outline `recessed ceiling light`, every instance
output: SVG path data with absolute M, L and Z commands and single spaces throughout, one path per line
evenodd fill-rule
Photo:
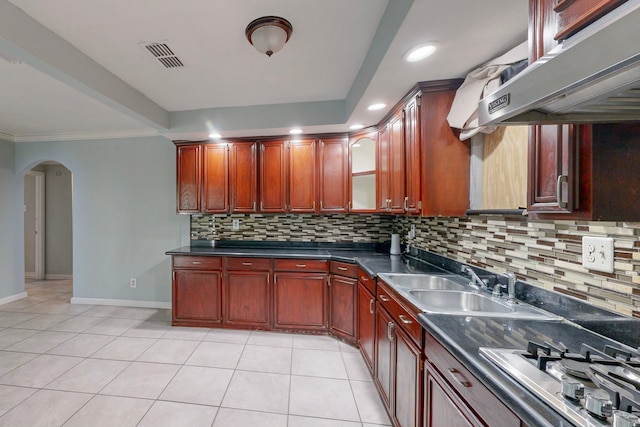
M 365 128 L 363 124 L 354 124 L 349 127 L 350 130 L 357 130 Z
M 217 133 L 210 133 L 209 136 L 210 139 L 219 139 L 221 138 L 221 134 Z
M 367 109 L 370 111 L 373 111 L 380 110 L 386 107 L 386 104 L 382 103 L 371 104 Z
M 439 45 L 437 42 L 432 42 L 424 44 L 415 47 L 408 52 L 404 57 L 407 62 L 417 62 L 422 60 L 432 55 L 437 49 Z
M 296 129 L 292 129 L 288 132 L 293 135 L 300 134 L 303 132 L 302 129 L 294 128 Z

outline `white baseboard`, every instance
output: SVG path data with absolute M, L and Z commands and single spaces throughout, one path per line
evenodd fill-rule
M 171 302 L 146 301 L 113 299 L 89 298 L 72 297 L 70 302 L 73 304 L 82 304 L 101 305 L 114 306 L 133 307 L 148 308 L 171 309 Z
M 21 293 L 9 296 L 2 298 L 0 298 L 0 305 L 1 305 L 13 302 L 27 297 L 28 296 L 26 292 L 21 292 Z
M 52 280 L 69 280 L 73 278 L 73 276 L 69 274 L 45 274 L 45 279 Z

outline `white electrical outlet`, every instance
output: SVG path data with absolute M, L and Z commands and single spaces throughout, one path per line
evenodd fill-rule
M 130 287 L 132 288 L 136 288 L 137 284 L 137 282 L 136 278 L 131 278 L 130 281 Z
M 606 237 L 594 237 L 584 236 L 582 240 L 582 253 L 583 257 L 582 266 L 588 269 L 605 272 L 612 273 L 614 269 L 614 239 Z
M 232 222 L 232 229 L 235 230 L 239 230 L 240 228 L 240 220 L 238 219 L 233 219 Z

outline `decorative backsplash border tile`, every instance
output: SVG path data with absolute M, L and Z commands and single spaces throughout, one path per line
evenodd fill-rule
M 204 215 L 191 217 L 191 240 L 245 240 L 262 241 L 266 240 L 283 241 L 314 242 L 374 242 L 381 243 L 389 240 L 394 220 L 392 216 L 376 215 L 344 215 L 340 214 L 328 215 L 300 214 L 264 215 L 256 214 L 246 215 L 238 214 L 230 215 Z M 235 219 L 239 220 L 239 230 L 233 230 L 233 223 Z

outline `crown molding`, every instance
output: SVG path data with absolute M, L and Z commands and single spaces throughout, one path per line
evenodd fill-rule
M 23 135 L 11 136 L 13 142 L 20 143 L 24 142 L 67 141 L 87 140 L 110 139 L 135 138 L 154 136 L 160 135 L 160 131 L 153 129 L 139 129 L 137 130 L 132 130 L 101 132 L 79 133 L 58 134 L 40 135 Z

